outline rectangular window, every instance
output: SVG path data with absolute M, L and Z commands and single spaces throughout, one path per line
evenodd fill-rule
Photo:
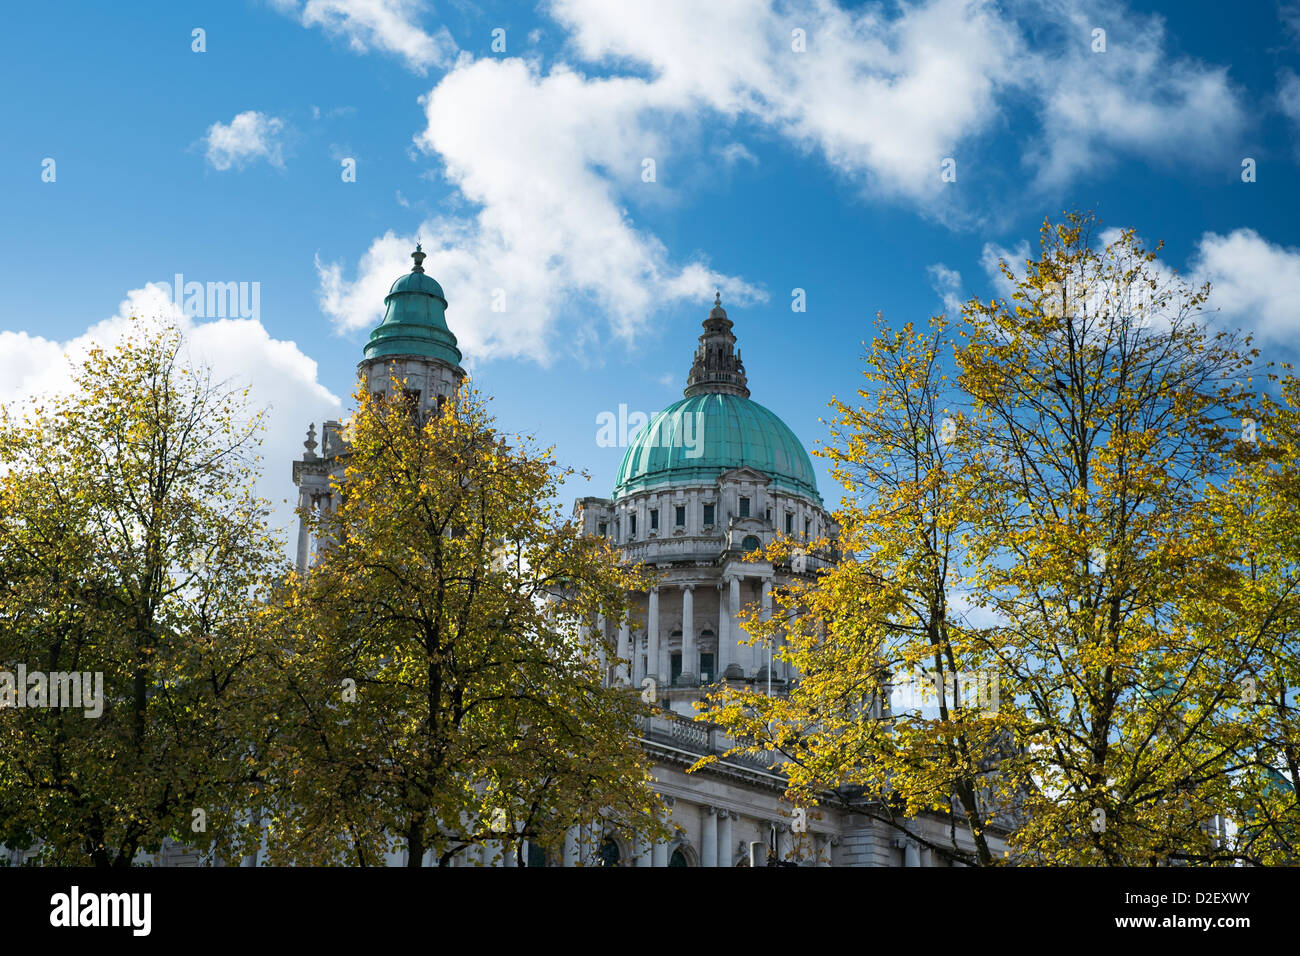
M 711 683 L 714 678 L 714 655 L 711 653 L 700 653 L 700 682 L 703 684 Z
M 787 512 L 785 516 L 785 535 L 793 535 L 793 525 L 794 517 L 793 513 Z
M 629 539 L 635 539 L 636 535 L 636 514 L 629 515 Z
M 712 504 L 705 504 L 703 507 L 703 524 L 706 526 L 712 526 L 715 522 L 715 506 Z
M 685 523 L 686 510 L 684 506 L 675 506 L 675 523 L 677 527 L 684 527 Z
M 650 530 L 657 530 L 659 526 L 659 513 L 658 509 L 651 509 L 649 513 L 650 521 Z
M 607 524 L 604 522 L 600 522 L 598 525 L 598 535 L 603 538 L 607 536 Z
M 811 530 L 811 520 L 805 517 L 804 526 L 804 537 L 806 538 L 810 536 Z
M 740 517 L 749 517 L 750 513 L 750 499 L 747 497 L 739 497 L 739 507 Z
M 682 671 L 682 654 L 679 652 L 675 652 L 670 655 L 671 682 L 675 684 L 680 676 Z

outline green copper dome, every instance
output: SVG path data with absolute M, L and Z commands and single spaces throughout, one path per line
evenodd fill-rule
M 741 394 L 710 391 L 688 396 L 656 414 L 631 443 L 619 469 L 614 499 L 663 485 L 708 483 L 730 469 L 747 467 L 766 474 L 773 487 L 821 501 L 809 456 L 795 435 L 776 414 Z
M 440 284 L 424 272 L 422 264 L 426 256 L 418 244 L 412 256 L 416 264 L 411 272 L 400 277 L 394 282 L 385 300 L 386 311 L 383 321 L 372 333 L 364 351 L 366 359 L 399 355 L 415 355 L 443 360 L 454 367 L 462 360 L 455 336 L 448 328 L 445 317 L 447 302 Z

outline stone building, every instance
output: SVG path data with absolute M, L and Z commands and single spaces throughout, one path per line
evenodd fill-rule
M 735 615 L 751 603 L 770 613 L 772 588 L 814 573 L 837 555 L 806 550 L 784 566 L 745 558 L 779 534 L 810 542 L 834 538 L 837 529 L 823 505 L 809 455 L 779 416 L 753 400 L 731 320 L 716 297 L 698 342 L 682 399 L 655 415 L 628 445 L 611 498 L 582 498 L 574 510 L 586 533 L 607 537 L 625 562 L 645 562 L 658 570 L 659 586 L 634 597 L 638 619 L 621 627 L 601 620 L 591 638 L 607 651 L 607 679 L 653 689 L 662 714 L 644 719 L 638 742 L 654 759 L 656 780 L 682 834 L 665 845 L 636 845 L 621 834 L 577 826 L 553 853 L 530 847 L 529 865 L 743 866 L 772 859 L 795 865 L 927 865 L 932 853 L 864 814 L 824 808 L 804 813 L 781 801 L 785 780 L 764 761 L 730 757 L 692 775 L 685 772 L 700 756 L 728 748 L 719 731 L 693 721 L 693 705 L 720 679 L 781 695 L 796 678 L 771 647 L 749 646 Z M 412 272 L 397 278 L 388 294 L 384 319 L 371 335 L 357 371 L 373 393 L 390 389 L 394 370 L 412 401 L 429 410 L 452 398 L 465 377 L 455 339 L 446 322 L 447 300 L 440 285 L 422 269 L 425 255 L 417 245 Z M 342 477 L 343 426 L 334 420 L 323 425 L 319 454 L 313 429 L 292 472 L 304 510 L 333 508 L 330 480 Z M 912 830 L 941 845 L 949 840 L 949 820 L 914 820 Z M 303 522 L 297 542 L 297 566 L 307 569 L 315 547 Z M 486 847 L 465 862 L 479 866 L 500 858 Z

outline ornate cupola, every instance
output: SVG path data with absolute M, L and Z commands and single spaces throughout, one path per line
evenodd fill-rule
M 411 256 L 414 261 L 412 270 L 395 281 L 385 299 L 385 313 L 383 321 L 372 333 L 364 351 L 366 360 L 396 356 L 414 356 L 442 361 L 454 368 L 458 367 L 462 357 L 455 336 L 448 328 L 445 313 L 448 304 L 441 285 L 424 271 L 423 264 L 426 255 L 419 243 Z
M 750 396 L 740 351 L 735 349 L 736 337 L 731 331 L 733 324 L 720 304 L 720 293 L 716 293 L 714 306 L 703 323 L 704 333 L 700 335 L 684 395 L 688 398 L 709 393 L 738 395 L 745 398 Z

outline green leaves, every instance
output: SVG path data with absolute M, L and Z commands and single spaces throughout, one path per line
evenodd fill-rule
M 213 384 L 205 371 L 184 365 L 179 332 L 136 326 L 114 350 L 93 349 L 74 376 L 74 390 L 30 409 L 24 418 L 8 409 L 0 423 L 0 660 L 49 672 L 72 671 L 102 673 L 107 702 L 99 719 L 64 709 L 14 711 L 0 719 L 0 814 L 42 840 L 42 861 L 122 866 L 178 829 L 188 832 L 189 813 L 198 805 L 227 822 L 226 827 L 191 836 L 190 844 L 234 854 L 244 836 L 235 823 L 256 785 L 243 760 L 256 738 L 262 692 L 252 684 L 249 663 L 257 653 L 249 595 L 266 590 L 279 566 L 278 550 L 264 529 L 265 504 L 253 498 L 250 459 L 257 416 L 245 410 L 241 395 Z
M 423 421 L 404 406 L 359 390 L 338 511 L 318 518 L 317 534 L 334 541 L 305 579 L 291 578 L 266 615 L 284 650 L 278 665 L 289 692 L 272 764 L 277 861 L 373 863 L 400 847 L 413 848 L 413 866 L 427 849 L 441 862 L 469 847 L 502 840 L 514 852 L 523 838 L 557 850 L 567 827 L 604 817 L 622 830 L 657 833 L 647 761 L 634 744 L 636 698 L 601 684 L 594 648 L 578 640 L 579 626 L 601 614 L 617 619 L 627 610 L 627 591 L 641 581 L 637 573 L 620 568 L 605 542 L 583 536 L 548 505 L 565 476 L 548 453 L 504 441 L 479 401 L 469 394 Z M 341 679 L 356 680 L 355 702 L 339 700 Z

